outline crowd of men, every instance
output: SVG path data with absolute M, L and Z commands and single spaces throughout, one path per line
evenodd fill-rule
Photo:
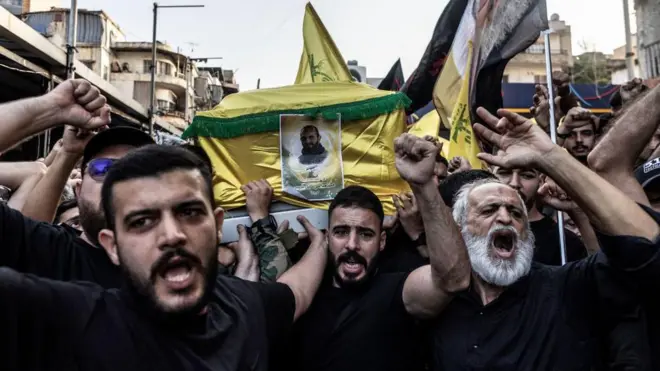
M 0 207 L 0 324 L 0 370 L 343 370 L 549 370 L 660 370 L 660 301 L 657 294 L 660 281 L 660 145 L 660 88 L 636 79 L 623 86 L 613 102 L 612 114 L 598 117 L 579 106 L 568 88 L 568 75 L 556 73 L 553 87 L 537 86 L 530 119 L 511 112 L 476 109 L 481 123 L 473 126 L 484 147 L 497 149 L 478 155 L 490 170 L 472 169 L 466 158 L 443 159 L 437 139 L 404 134 L 395 140 L 395 166 L 412 191 L 393 196 L 396 216 L 385 216 L 381 202 L 367 187 L 348 185 L 330 202 L 328 229 L 320 231 L 303 217 L 297 218 L 307 232 L 297 235 L 286 222 L 279 225 L 269 213 L 274 191 L 267 181 L 256 179 L 243 186 L 251 227 L 238 226 L 239 242 L 221 246 L 224 211 L 215 203 L 211 160 L 195 145 L 156 145 L 150 136 L 136 129 L 111 125 L 105 98 L 85 80 L 67 80 L 44 96 L 0 104 L 0 152 L 4 153 L 37 133 L 66 124 L 63 138 L 44 159 L 27 163 L 0 162 L 0 184 L 9 191 Z M 565 215 L 566 264 L 562 265 L 557 213 Z M 556 107 L 558 145 L 550 140 L 550 104 Z M 301 142 L 314 144 L 314 130 L 302 130 Z M 558 98 L 550 103 L 547 89 L 554 89 Z

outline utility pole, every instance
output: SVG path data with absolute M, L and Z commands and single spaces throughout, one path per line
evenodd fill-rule
M 153 131 L 155 115 L 155 97 L 156 83 L 155 78 L 157 65 L 156 61 L 157 47 L 157 28 L 158 8 L 203 8 L 205 5 L 166 5 L 160 6 L 155 1 L 153 4 L 153 19 L 152 42 L 152 51 L 151 76 L 150 96 L 149 117 L 149 135 L 153 135 Z
M 628 75 L 628 80 L 631 80 L 635 78 L 634 65 L 634 54 L 632 51 L 632 46 L 630 26 L 629 7 L 628 0 L 623 0 L 624 15 L 625 37 L 626 43 L 625 47 L 626 55 L 626 64 Z
M 71 0 L 71 4 L 69 12 L 69 16 L 67 28 L 67 59 L 66 63 L 67 73 L 67 79 L 72 79 L 75 75 L 75 69 L 74 64 L 76 51 L 77 33 L 77 25 L 78 9 L 77 0 Z

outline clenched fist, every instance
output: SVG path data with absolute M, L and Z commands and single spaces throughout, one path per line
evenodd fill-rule
M 433 182 L 436 156 L 438 154 L 439 148 L 431 141 L 409 134 L 403 134 L 395 139 L 394 145 L 395 153 L 395 162 L 397 170 L 402 178 L 412 185 L 424 185 Z
M 97 88 L 91 85 L 88 81 L 80 79 L 71 79 L 63 82 L 50 92 L 43 97 L 45 103 L 57 110 L 54 119 L 61 124 L 67 124 L 83 130 L 96 130 L 101 128 L 110 123 L 110 108 L 106 104 L 106 98 L 101 94 Z

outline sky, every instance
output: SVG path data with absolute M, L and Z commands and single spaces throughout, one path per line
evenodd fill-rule
M 262 88 L 290 85 L 295 79 L 302 50 L 302 24 L 306 0 L 161 0 L 159 5 L 204 5 L 204 8 L 159 9 L 157 40 L 169 43 L 175 50 L 179 47 L 182 53 L 195 58 L 223 57 L 223 60 L 212 60 L 205 66 L 219 66 L 236 71 L 236 78 L 241 90 L 255 89 L 260 78 Z M 417 65 L 428 43 L 434 27 L 448 0 L 311 0 L 313 5 L 346 60 L 358 60 L 360 65 L 367 66 L 367 77 L 383 77 L 397 59 L 401 57 L 404 74 L 408 77 Z M 571 26 L 574 55 L 583 51 L 586 44 L 588 51 L 600 51 L 608 53 L 625 43 L 623 9 L 621 0 L 547 0 L 548 17 L 555 12 Z M 78 0 L 79 9 L 104 10 L 120 27 L 129 41 L 152 41 L 153 2 L 148 0 Z M 69 7 L 70 1 L 62 0 L 62 7 Z M 631 8 L 632 26 L 635 31 Z

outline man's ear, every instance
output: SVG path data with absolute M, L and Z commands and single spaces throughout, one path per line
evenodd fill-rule
M 222 235 L 223 237 L 222 229 L 224 221 L 224 211 L 221 207 L 217 207 L 214 211 L 214 214 L 216 222 L 217 233 L 218 237 L 218 241 L 222 241 Z
M 382 251 L 383 251 L 386 245 L 387 237 L 386 231 L 384 229 L 382 232 L 381 230 L 380 241 L 380 245 L 379 250 Z
M 110 259 L 115 265 L 119 266 L 120 264 L 118 257 L 116 241 L 115 240 L 115 236 L 114 232 L 108 229 L 104 229 L 99 232 L 99 237 L 98 235 L 99 242 L 102 246 L 106 252 Z

